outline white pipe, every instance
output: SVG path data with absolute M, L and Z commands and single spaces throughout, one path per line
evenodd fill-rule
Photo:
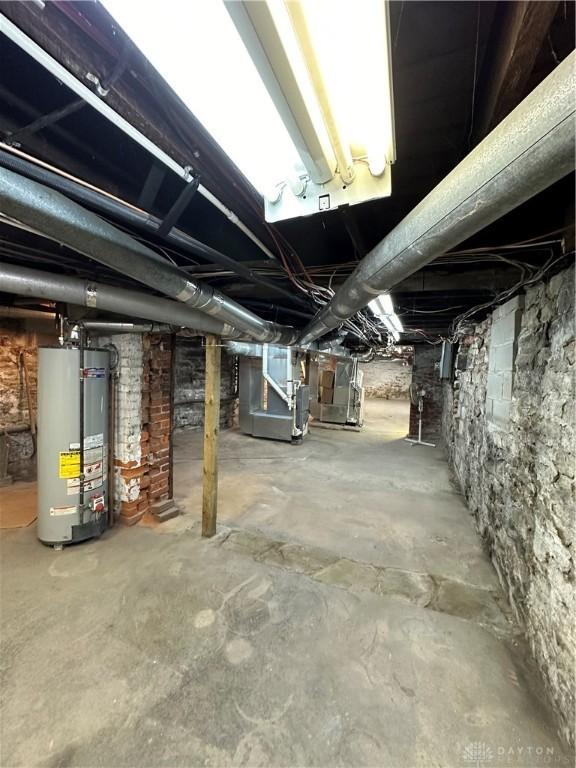
M 188 182 L 192 179 L 190 170 L 180 165 L 114 110 L 96 94 L 86 86 L 7 18 L 4 14 L 0 14 L 0 31 L 87 103 L 176 174 Z M 199 185 L 198 192 L 222 213 L 264 252 L 269 259 L 276 260 L 275 256 L 244 223 L 203 185 Z
M 292 367 L 292 356 L 291 349 L 288 347 L 286 357 L 286 381 L 287 399 L 286 401 L 291 409 L 292 398 L 293 394 Z
M 268 372 L 268 344 L 264 343 L 262 349 L 262 369 L 263 377 L 268 383 L 287 404 L 290 411 L 292 408 L 292 399 L 287 394 Z

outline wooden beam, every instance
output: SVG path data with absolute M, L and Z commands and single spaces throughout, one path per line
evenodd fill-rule
M 216 534 L 217 509 L 218 465 L 218 443 L 220 412 L 221 345 L 219 337 L 212 335 L 207 335 L 205 353 L 206 364 L 205 377 L 205 410 L 204 433 L 203 476 L 202 537 L 210 537 Z

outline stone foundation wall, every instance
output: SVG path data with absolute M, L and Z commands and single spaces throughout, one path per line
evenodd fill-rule
M 412 379 L 413 389 L 418 389 L 423 387 L 426 392 L 422 416 L 422 436 L 424 440 L 436 439 L 441 435 L 442 429 L 443 396 L 442 385 L 439 375 L 438 365 L 441 357 L 441 345 L 422 344 L 414 346 L 414 358 L 412 370 Z M 411 402 L 409 435 L 417 438 L 419 415 L 417 405 Z
M 56 330 L 51 334 L 48 322 L 40 324 L 22 320 L 0 319 L 0 432 L 9 429 L 7 439 L 8 463 L 7 467 L 8 475 L 15 480 L 30 480 L 36 477 L 36 459 L 31 432 L 23 362 L 25 357 L 28 372 L 32 409 L 36 413 L 37 383 L 37 354 L 38 346 L 57 344 Z
M 174 429 L 183 429 L 187 428 L 202 429 L 204 421 L 205 351 L 201 344 L 201 339 L 177 337 L 175 352 Z M 236 373 L 236 358 L 222 349 L 221 372 L 221 396 L 220 425 L 222 429 L 232 427 L 235 421 L 237 406 Z
M 363 384 L 365 391 L 365 397 L 370 398 L 397 399 L 409 399 L 409 391 L 412 375 L 412 368 L 402 360 L 375 360 L 369 363 L 360 363 L 360 370 L 364 373 Z
M 460 345 L 455 382 L 444 384 L 443 430 L 452 467 L 514 610 L 525 629 L 532 651 L 541 671 L 564 738 L 574 744 L 574 668 L 576 649 L 576 601 L 574 561 L 575 501 L 574 487 L 575 457 L 574 363 L 575 357 L 574 318 L 574 268 L 569 269 L 526 291 L 513 366 L 512 394 L 507 424 L 503 429 L 487 418 L 486 408 L 493 318 L 477 325 L 474 334 Z

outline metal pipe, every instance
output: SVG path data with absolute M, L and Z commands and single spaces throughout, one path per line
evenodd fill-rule
M 82 253 L 100 263 L 217 319 L 260 341 L 287 344 L 293 343 L 296 336 L 294 329 L 264 320 L 209 286 L 193 280 L 185 273 L 161 259 L 155 252 L 126 233 L 56 191 L 4 168 L 0 168 L 0 210 L 6 215 L 32 227 L 37 231 Z
M 512 210 L 574 170 L 574 113 L 575 63 L 576 53 L 572 53 L 536 88 L 410 213 L 367 255 L 330 301 L 304 330 L 300 343 L 307 344 L 335 328 L 367 305 L 373 298 L 386 291 L 439 256 Z
M 82 321 L 77 323 L 84 329 L 92 333 L 99 333 L 103 335 L 121 334 L 132 333 L 136 334 L 149 333 L 172 333 L 172 326 L 164 324 L 140 324 L 124 322 L 94 321 Z
M 252 342 L 236 341 L 226 341 L 225 345 L 229 353 L 233 355 L 242 356 L 261 358 L 263 355 L 263 345 Z
M 77 278 L 53 274 L 20 266 L 0 264 L 0 291 L 21 295 L 84 306 L 156 322 L 193 329 L 201 333 L 216 333 L 228 338 L 241 338 L 242 335 L 223 322 L 176 302 L 135 291 L 114 287 Z
M 106 192 L 41 161 L 5 144 L 0 143 L 0 166 L 21 174 L 52 188 L 106 216 L 115 217 L 128 226 L 132 226 L 146 233 L 156 235 L 162 223 L 160 219 Z M 295 299 L 293 293 L 272 281 L 258 275 L 241 263 L 174 227 L 162 239 L 189 253 L 225 267 L 251 282 L 263 285 L 280 294 Z M 303 305 L 307 303 L 300 300 Z
M 107 469 L 108 477 L 108 528 L 114 527 L 115 519 L 114 509 L 115 503 L 115 455 L 116 433 L 117 390 L 117 371 L 110 366 L 109 393 L 109 415 L 108 438 L 108 465 Z
M 7 18 L 4 14 L 0 14 L 0 31 L 58 79 L 62 83 L 83 99 L 98 112 L 167 167 L 186 181 L 190 181 L 190 169 L 180 165 L 114 110 L 101 98 L 93 92 Z M 204 186 L 200 185 L 197 191 L 222 213 L 266 254 L 268 258 L 277 261 L 276 257 L 242 221 Z
M 22 307 L 6 306 L 0 306 L 0 317 L 11 319 L 23 319 L 36 320 L 42 322 L 50 322 L 55 327 L 56 314 L 52 311 L 45 312 Z
M 80 526 L 84 524 L 85 508 L 85 475 L 84 471 L 85 467 L 85 408 L 85 368 L 84 361 L 85 347 L 86 341 L 85 334 L 82 330 L 79 335 L 79 360 L 80 364 L 79 373 L 79 465 L 80 472 L 79 479 L 79 506 L 78 504 Z
M 262 376 L 268 383 L 287 404 L 290 411 L 292 408 L 291 398 L 289 396 L 269 373 L 268 370 L 268 344 L 262 344 Z

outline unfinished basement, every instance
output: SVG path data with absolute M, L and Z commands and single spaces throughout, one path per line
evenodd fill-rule
M 118 0 L 25 0 L 0 3 L 0 763 L 9 768 L 261 766 L 267 768 L 533 768 L 575 765 L 576 674 L 575 471 L 575 1 L 317 0 L 174 0 L 161 6 Z

